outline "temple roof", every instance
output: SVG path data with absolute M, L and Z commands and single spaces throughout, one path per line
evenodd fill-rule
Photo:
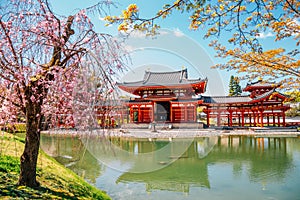
M 254 100 L 264 99 L 264 98 L 268 97 L 275 92 L 275 88 L 273 88 L 273 89 L 260 95 L 255 97 Z
M 273 88 L 273 89 L 262 94 L 253 98 L 250 97 L 250 95 L 246 96 L 202 96 L 201 99 L 202 99 L 204 104 L 227 104 L 246 103 L 253 103 L 258 101 L 263 100 L 266 98 L 269 98 L 270 96 L 275 94 L 280 96 L 280 98 L 287 98 L 286 96 L 278 92 L 277 92 L 275 88 Z
M 261 80 L 258 80 L 258 81 L 250 83 L 248 83 L 244 89 L 244 91 L 252 91 L 253 89 L 262 88 L 267 89 L 265 88 L 271 89 L 279 87 L 280 85 L 273 82 L 269 83 L 271 82 L 265 82 Z
M 253 99 L 248 96 L 203 96 L 204 103 L 213 104 L 220 104 L 237 103 L 246 103 L 251 101 Z
M 188 76 L 187 69 L 182 69 L 184 70 L 169 72 L 157 72 L 145 71 L 145 72 L 143 80 L 134 82 L 128 82 L 118 83 L 118 85 L 121 85 L 130 87 L 151 86 L 162 86 L 160 85 L 167 86 L 182 85 L 203 82 L 207 82 L 207 78 L 205 79 L 197 78 L 199 79 L 188 79 Z

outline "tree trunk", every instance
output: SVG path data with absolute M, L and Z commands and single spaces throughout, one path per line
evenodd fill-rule
M 39 150 L 40 143 L 41 111 L 41 102 L 34 102 L 30 99 L 30 95 L 32 95 L 32 92 L 28 92 L 26 96 L 27 102 L 25 107 L 26 111 L 26 135 L 25 146 L 24 151 L 20 159 L 21 163 L 20 164 L 20 173 L 18 185 L 22 185 L 32 187 L 38 187 L 39 185 L 36 179 L 36 169 Z

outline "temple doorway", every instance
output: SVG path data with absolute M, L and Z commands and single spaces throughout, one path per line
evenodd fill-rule
M 170 102 L 157 102 L 156 105 L 155 115 L 155 119 L 156 121 L 161 122 L 170 121 Z

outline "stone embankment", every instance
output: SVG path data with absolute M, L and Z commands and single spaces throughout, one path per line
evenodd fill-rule
M 247 129 L 235 129 L 231 130 L 221 129 L 180 129 L 158 130 L 151 130 L 145 129 L 141 130 L 133 129 L 96 129 L 87 131 L 83 131 L 67 129 L 59 129 L 44 131 L 41 133 L 46 134 L 57 134 L 63 136 L 67 135 L 85 137 L 85 136 L 100 137 L 116 137 L 139 138 L 188 138 L 201 137 L 218 136 L 241 135 L 245 135 L 263 137 L 300 137 L 300 132 L 295 128 L 287 128 L 289 129 L 281 128 L 282 129 L 276 128 L 275 129 L 269 128 L 251 128 Z

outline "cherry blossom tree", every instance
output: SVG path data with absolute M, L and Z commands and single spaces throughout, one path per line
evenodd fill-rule
M 105 12 L 106 7 L 111 5 L 110 1 L 98 3 L 91 7 L 79 10 L 76 14 L 65 17 L 55 14 L 47 0 L 8 0 L 0 3 L 0 83 L 1 121 L 14 120 L 17 112 L 25 117 L 26 127 L 26 135 L 24 152 L 21 156 L 20 173 L 18 184 L 33 187 L 40 185 L 36 179 L 36 169 L 40 140 L 41 123 L 45 116 L 57 112 L 66 112 L 71 106 L 74 96 L 72 92 L 78 82 L 84 80 L 77 77 L 83 77 L 82 73 L 87 67 L 92 66 L 97 70 L 93 75 L 98 81 L 98 93 L 92 97 L 98 96 L 100 101 L 102 93 L 107 93 L 111 92 L 112 75 L 117 71 L 123 68 L 125 54 L 119 42 L 113 37 L 107 34 L 100 34 L 96 32 L 90 18 L 90 14 Z M 62 106 L 57 106 L 62 102 Z

